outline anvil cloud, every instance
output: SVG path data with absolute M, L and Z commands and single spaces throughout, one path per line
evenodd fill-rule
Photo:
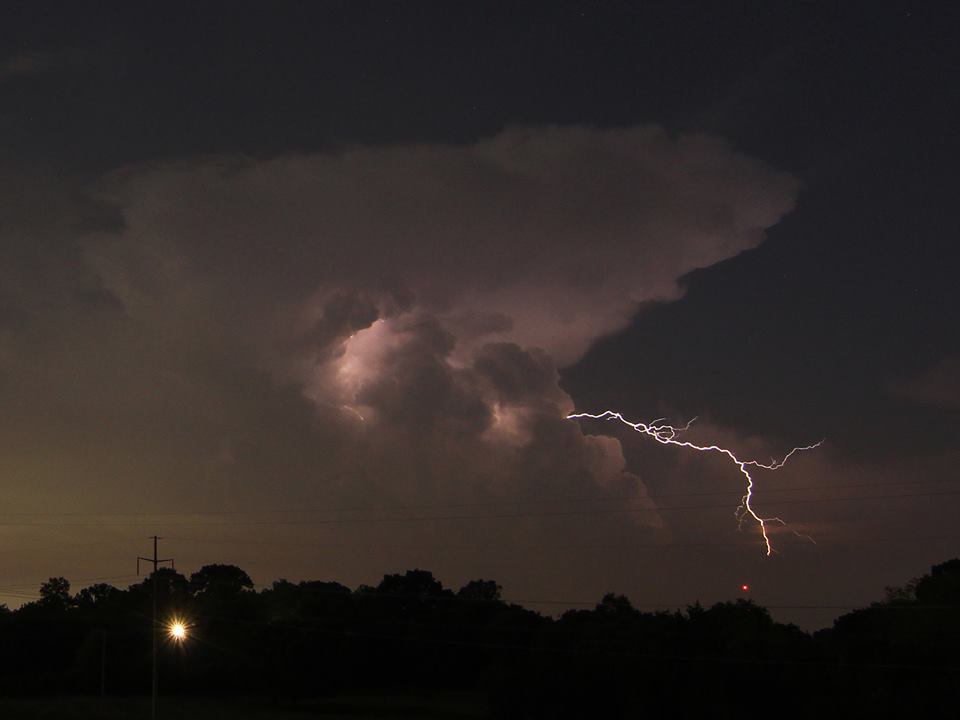
M 83 484 L 90 500 L 122 507 L 146 489 L 168 488 L 172 507 L 286 507 L 301 501 L 434 502 L 592 493 L 601 488 L 645 496 L 640 478 L 628 472 L 618 440 L 588 435 L 564 418 L 574 404 L 559 383 L 558 368 L 574 362 L 597 340 L 626 326 L 642 301 L 677 299 L 683 275 L 752 249 L 795 203 L 796 181 L 708 136 L 673 136 L 654 126 L 612 130 L 553 127 L 509 130 L 473 144 L 364 147 L 262 160 L 238 157 L 195 158 L 116 171 L 79 195 L 41 179 L 19 191 L 25 205 L 62 204 L 56 215 L 12 212 L 7 226 L 8 256 L 3 268 L 2 329 L 5 470 L 21 483 L 13 500 Z

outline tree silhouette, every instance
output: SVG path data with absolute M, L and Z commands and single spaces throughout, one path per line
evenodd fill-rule
M 72 599 L 70 593 L 70 585 L 69 581 L 62 577 L 51 577 L 41 585 L 39 591 L 41 604 L 47 607 L 60 608 L 66 608 L 72 605 Z
M 223 599 L 238 595 L 244 591 L 253 589 L 254 585 L 248 574 L 238 566 L 222 564 L 211 564 L 203 567 L 191 575 L 189 585 L 194 596 L 198 598 L 216 598 Z
M 606 594 L 593 609 L 571 610 L 556 619 L 502 601 L 500 585 L 489 579 L 470 580 L 454 594 L 426 569 L 384 576 L 378 586 L 350 589 L 335 582 L 278 582 L 257 593 L 245 571 L 233 565 L 206 565 L 188 579 L 168 567 L 124 590 L 100 583 L 83 589 L 72 598 L 65 578 L 51 578 L 41 587 L 41 599 L 9 612 L 0 605 L 0 693 L 80 694 L 98 691 L 101 662 L 109 669 L 111 693 L 146 693 L 150 687 L 150 619 L 155 579 L 161 613 L 181 612 L 196 626 L 184 655 L 161 650 L 161 674 L 171 691 L 271 696 L 281 703 L 338 692 L 364 693 L 393 687 L 424 694 L 444 690 L 482 692 L 494 716 L 529 720 L 590 717 L 625 718 L 639 715 L 738 717 L 756 707 L 776 705 L 782 715 L 821 716 L 826 708 L 854 716 L 953 717 L 946 704 L 955 696 L 955 638 L 960 637 L 960 560 L 950 560 L 907 586 L 916 590 L 839 617 L 832 628 L 812 635 L 774 620 L 766 609 L 745 599 L 671 612 L 642 612 L 623 595 Z M 177 659 L 189 662 L 189 672 L 174 674 Z
M 626 596 L 609 593 L 603 597 L 601 601 L 596 607 L 596 611 L 601 614 L 622 616 L 629 615 L 635 615 L 637 613 Z
M 475 579 L 468 582 L 457 592 L 456 596 L 461 599 L 473 601 L 500 602 L 501 600 L 502 587 L 492 580 Z
M 376 588 L 377 593 L 384 596 L 424 599 L 438 597 L 445 593 L 442 584 L 436 580 L 431 572 L 419 569 L 408 571 L 402 575 L 398 574 L 386 575 Z
M 84 608 L 99 607 L 109 603 L 118 601 L 123 595 L 123 591 L 111 585 L 103 583 L 99 583 L 82 589 L 76 596 L 75 601 L 77 605 Z
M 915 588 L 915 595 L 918 603 L 932 605 L 960 605 L 960 559 L 954 559 L 949 561 L 933 566 L 929 575 L 925 575 L 917 581 Z

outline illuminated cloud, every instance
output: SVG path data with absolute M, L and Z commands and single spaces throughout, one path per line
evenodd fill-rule
M 80 485 L 101 508 L 139 506 L 142 493 L 163 490 L 158 503 L 176 507 L 237 508 L 378 503 L 385 506 L 631 494 L 642 507 L 653 508 L 640 477 L 628 470 L 619 439 L 589 435 L 565 418 L 575 406 L 559 382 L 558 368 L 574 362 L 598 339 L 625 326 L 643 301 L 677 298 L 683 275 L 753 248 L 794 203 L 797 182 L 713 138 L 670 135 L 657 127 L 610 130 L 575 128 L 515 129 L 469 145 L 410 145 L 268 159 L 210 158 L 126 169 L 101 180 L 92 200 L 45 178 L 23 196 L 25 207 L 62 206 L 57 214 L 12 210 L 0 305 L 4 450 L 1 469 L 12 479 L 10 503 Z M 663 526 L 655 512 L 612 516 L 602 525 L 565 518 L 566 531 L 608 538 Z M 418 529 L 393 530 L 414 539 Z
M 214 159 L 141 170 L 117 178 L 111 191 L 127 222 L 122 244 L 149 248 L 167 261 L 166 282 L 215 282 L 213 288 L 264 303 L 288 318 L 294 309 L 330 331 L 331 298 L 357 292 L 385 312 L 416 308 L 434 313 L 461 343 L 475 345 L 494 338 L 544 348 L 562 365 L 576 360 L 596 338 L 624 327 L 640 301 L 678 297 L 678 279 L 693 269 L 709 266 L 762 242 L 764 231 L 793 207 L 796 181 L 732 150 L 721 141 L 699 136 L 675 138 L 655 127 L 603 131 L 573 128 L 510 131 L 467 146 L 420 145 L 350 149 L 330 155 L 286 156 L 272 160 Z M 303 307 L 306 297 L 314 298 L 314 307 Z
M 572 464 L 594 483 L 614 483 L 626 471 L 618 446 L 561 426 L 573 403 L 559 387 L 556 367 L 574 362 L 598 339 L 625 326 L 642 301 L 677 298 L 681 276 L 752 248 L 793 205 L 797 182 L 709 137 L 673 137 L 656 126 L 603 131 L 580 128 L 515 129 L 465 146 L 425 145 L 346 149 L 332 154 L 287 156 L 261 161 L 237 158 L 194 160 L 118 173 L 102 185 L 102 199 L 122 213 L 123 231 L 91 234 L 84 241 L 86 263 L 130 321 L 188 344 L 193 352 L 265 371 L 277 382 L 297 386 L 331 424 L 383 440 L 408 432 L 426 438 L 468 465 L 481 444 L 511 448 L 535 446 L 538 434 L 557 432 L 583 450 Z M 490 469 L 490 477 L 510 472 Z

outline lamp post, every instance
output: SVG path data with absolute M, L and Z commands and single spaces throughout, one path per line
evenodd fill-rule
M 168 640 L 174 644 L 179 655 L 183 650 L 183 646 L 189 636 L 189 631 L 190 625 L 184 618 L 177 616 L 173 616 L 167 621 L 166 630 Z M 181 685 L 182 674 L 179 659 L 176 661 L 178 685 Z M 180 697 L 180 714 L 183 718 L 184 711 L 183 706 L 182 685 L 179 689 Z

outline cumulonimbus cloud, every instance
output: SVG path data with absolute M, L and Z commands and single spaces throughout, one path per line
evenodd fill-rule
M 560 386 L 558 368 L 575 361 L 598 339 L 627 325 L 640 302 L 678 297 L 682 275 L 753 248 L 794 204 L 797 182 L 711 137 L 671 135 L 656 127 L 604 130 L 573 128 L 514 129 L 467 145 L 403 145 L 269 159 L 201 158 L 115 172 L 97 186 L 98 206 L 112 209 L 94 223 L 87 207 L 72 225 L 19 222 L 22 241 L 42 239 L 63 251 L 14 257 L 4 270 L 7 316 L 26 318 L 3 326 L 4 401 L 22 412 L 18 425 L 4 423 L 11 438 L 27 427 L 91 488 L 103 477 L 176 478 L 182 493 L 216 504 L 279 497 L 450 498 L 588 494 L 601 487 L 644 495 L 643 484 L 627 470 L 618 440 L 587 435 L 564 418 L 574 404 Z M 38 265 L 57 282 L 47 288 L 24 280 Z M 21 448 L 6 459 L 22 473 L 35 456 Z
M 361 292 L 381 303 L 389 293 L 396 304 L 412 303 L 437 315 L 462 343 L 479 336 L 543 347 L 562 365 L 574 361 L 597 337 L 624 327 L 640 301 L 677 297 L 679 277 L 694 269 L 708 266 L 761 243 L 764 231 L 793 207 L 796 181 L 732 149 L 721 141 L 701 136 L 673 137 L 654 127 L 602 131 L 574 128 L 514 130 L 465 146 L 419 145 L 355 149 L 327 155 L 287 156 L 264 162 L 224 159 L 173 164 L 123 176 L 113 191 L 128 224 L 124 239 L 181 261 L 183 270 L 236 292 L 238 284 L 257 301 L 301 303 L 307 293 Z

